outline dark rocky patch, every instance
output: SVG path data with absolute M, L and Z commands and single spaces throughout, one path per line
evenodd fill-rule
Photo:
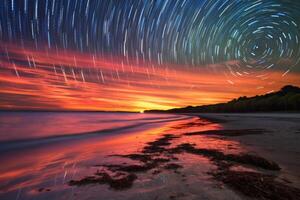
M 162 163 L 166 163 L 170 161 L 170 159 L 175 159 L 175 157 L 168 155 L 171 157 L 159 157 L 162 153 L 167 152 L 165 147 L 171 144 L 170 141 L 179 137 L 169 134 L 164 134 L 163 136 L 152 142 L 147 143 L 147 146 L 144 147 L 141 153 L 122 155 L 110 155 L 113 156 L 117 156 L 139 161 L 142 163 L 140 164 L 134 164 L 130 165 L 126 164 L 104 165 L 94 165 L 97 167 L 104 167 L 110 171 L 114 172 L 119 173 L 125 172 L 137 176 L 133 173 L 145 172 L 158 167 Z M 117 183 L 115 179 L 113 179 L 107 174 L 101 174 L 101 177 L 90 176 L 85 178 L 78 181 L 71 181 L 69 185 L 80 185 L 100 183 L 109 183 L 111 187 L 116 188 L 115 185 L 120 183 L 119 178 Z M 153 173 L 154 174 L 160 173 L 160 171 L 156 169 Z M 127 180 L 121 179 L 121 182 Z M 136 179 L 129 179 L 133 181 Z
M 169 162 L 171 158 L 157 157 L 157 156 L 166 151 L 165 147 L 171 144 L 170 141 L 179 137 L 169 134 L 164 134 L 163 136 L 152 142 L 147 143 L 147 146 L 144 147 L 141 154 L 137 154 L 117 155 L 110 155 L 113 156 L 117 156 L 122 157 L 129 158 L 133 160 L 137 160 L 142 162 L 142 164 L 134 165 L 95 165 L 105 167 L 113 171 L 137 172 L 142 172 L 147 171 L 156 167 L 161 163 Z
M 131 187 L 135 179 L 137 179 L 137 177 L 135 174 L 129 173 L 118 173 L 116 177 L 113 177 L 107 173 L 103 172 L 98 172 L 94 174 L 97 176 L 89 176 L 79 180 L 73 180 L 69 181 L 69 185 L 72 186 L 80 186 L 90 184 L 108 184 L 111 188 L 119 190 L 129 188 Z
M 161 173 L 161 171 L 156 169 L 157 170 L 155 170 L 151 173 L 154 175 Z
M 80 186 L 89 184 L 104 183 L 103 179 L 100 177 L 92 176 L 88 176 L 84 178 L 79 180 L 70 180 L 69 183 L 70 186 L 77 185 L 75 186 Z
M 239 155 L 231 154 L 227 154 L 229 155 L 225 155 L 225 160 L 232 161 L 243 164 L 250 165 L 257 167 L 263 168 L 264 169 L 277 171 L 281 169 L 278 164 L 272 161 L 266 160 L 266 159 L 256 155 L 246 154 L 237 154 Z
M 248 196 L 253 197 L 251 193 L 258 193 L 254 198 L 276 199 L 281 195 L 286 199 L 296 199 L 293 197 L 298 197 L 298 189 L 290 187 L 274 180 L 276 176 L 271 176 L 254 172 L 243 172 L 230 170 L 230 167 L 239 164 L 247 165 L 275 171 L 280 170 L 280 167 L 275 163 L 259 156 L 248 154 L 225 154 L 222 152 L 215 149 L 196 148 L 195 145 L 188 143 L 181 144 L 173 148 L 168 148 L 172 140 L 179 137 L 170 134 L 166 134 L 154 141 L 149 143 L 143 148 L 141 153 L 122 155 L 111 155 L 114 156 L 118 156 L 142 162 L 140 164 L 98 165 L 116 174 L 113 176 L 104 172 L 98 172 L 93 176 L 89 176 L 79 180 L 71 180 L 68 184 L 78 186 L 90 184 L 107 184 L 114 189 L 123 189 L 130 188 L 137 177 L 135 173 L 145 172 L 151 170 L 153 175 L 161 173 L 161 169 L 174 170 L 175 173 L 180 173 L 177 169 L 184 167 L 175 163 L 170 163 L 170 161 L 176 159 L 175 155 L 185 152 L 206 157 L 210 159 L 217 167 L 217 171 L 209 173 L 216 179 L 228 185 L 234 189 Z M 259 134 L 263 130 L 252 129 L 247 129 L 247 134 Z M 231 136 L 236 136 L 238 133 L 228 130 L 224 130 L 228 132 L 223 133 L 219 132 L 217 135 L 225 134 Z M 191 135 L 203 134 L 203 131 L 196 134 L 188 134 Z M 166 164 L 161 168 L 160 167 L 162 163 Z M 241 132 L 246 130 L 237 130 Z
M 165 169 L 172 169 L 176 170 L 177 169 L 182 168 L 182 166 L 178 164 L 174 163 L 170 163 L 164 166 Z
M 174 139 L 178 138 L 180 137 L 169 134 L 164 134 L 163 137 L 159 138 L 156 140 L 152 142 L 148 142 L 147 144 L 151 146 L 166 146 L 170 145 L 170 141 Z
M 268 175 L 260 173 L 255 172 L 235 171 L 227 170 L 223 170 L 213 175 L 217 180 L 221 181 L 225 184 L 247 196 L 258 199 L 282 200 L 293 200 L 300 199 L 300 190 L 298 189 L 282 183 L 275 180 L 276 176 L 272 175 Z
M 166 149 L 163 147 L 156 145 L 151 145 L 144 147 L 142 151 L 142 153 L 147 153 L 151 154 L 156 153 L 161 153 L 165 151 Z
M 170 160 L 171 159 L 163 158 L 151 158 L 150 156 L 150 159 L 146 161 L 145 160 L 142 164 L 124 165 L 97 165 L 100 166 L 105 167 L 109 169 L 111 171 L 118 172 L 116 171 L 131 172 L 145 172 L 154 168 L 159 167 L 157 166 L 161 163 L 169 162 Z
M 48 188 L 47 188 L 40 188 L 36 191 L 41 192 L 46 192 L 44 191 L 48 192 L 52 190 Z
M 165 147 L 170 145 L 171 140 L 178 138 L 179 138 L 179 136 L 175 136 L 170 134 L 164 134 L 163 137 L 159 138 L 156 140 L 152 142 L 147 143 L 147 146 L 144 147 L 142 151 L 142 153 L 146 154 L 161 153 L 165 151 L 166 151 L 166 149 Z
M 173 149 L 169 150 L 174 153 L 178 153 L 185 152 L 204 156 L 209 158 L 216 162 L 220 163 L 220 161 L 229 161 L 253 166 L 269 170 L 276 170 L 274 171 L 280 170 L 280 168 L 275 162 L 266 160 L 266 159 L 255 155 L 247 154 L 225 154 L 222 152 L 214 149 L 210 149 L 196 148 L 192 145 L 188 143 L 184 143 L 184 144 L 179 145 Z

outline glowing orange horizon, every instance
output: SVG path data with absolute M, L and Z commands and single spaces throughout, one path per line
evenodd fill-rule
M 8 53 L 5 58 L 3 51 L 0 61 L 0 99 L 0 109 L 27 109 L 60 110 L 92 110 L 115 111 L 140 111 L 148 109 L 167 109 L 192 105 L 199 105 L 225 102 L 240 96 L 251 96 L 277 90 L 287 84 L 300 85 L 300 75 L 296 73 L 289 73 L 284 76 L 278 71 L 274 71 L 266 76 L 258 76 L 254 74 L 234 76 L 224 70 L 225 63 L 216 64 L 207 66 L 187 67 L 172 64 L 166 65 L 154 65 L 150 63 L 139 63 L 133 60 L 122 61 L 125 59 L 116 57 L 106 58 L 63 50 L 59 51 L 48 50 L 40 51 L 20 48 L 13 45 L 1 45 Z M 216 73 L 209 69 L 217 69 Z

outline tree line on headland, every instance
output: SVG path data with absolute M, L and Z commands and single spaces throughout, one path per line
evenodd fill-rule
M 235 112 L 239 113 L 246 112 L 277 112 L 275 111 L 284 112 L 293 112 L 300 111 L 300 88 L 292 85 L 286 85 L 281 90 L 263 95 L 259 95 L 252 97 L 245 97 L 245 96 L 234 99 L 226 103 L 220 103 L 211 105 L 193 106 L 189 106 L 182 108 L 176 108 L 168 110 L 149 110 L 144 112 L 155 112 L 178 113 L 198 113 L 217 112 L 215 113 L 222 112 Z

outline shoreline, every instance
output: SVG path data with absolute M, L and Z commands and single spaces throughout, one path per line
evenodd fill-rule
M 126 134 L 126 130 L 131 131 L 137 130 L 141 127 L 150 126 L 148 125 L 154 126 L 152 125 L 167 123 L 169 122 L 181 120 L 188 119 L 188 115 L 186 118 L 183 118 L 179 119 L 178 117 L 168 118 L 163 118 L 159 120 L 161 121 L 144 122 L 125 126 L 108 129 L 94 130 L 94 131 L 75 133 L 71 133 L 64 135 L 55 135 L 39 138 L 33 138 L 23 139 L 8 141 L 0 141 L 0 152 L 3 153 L 11 151 L 35 147 L 35 146 L 39 146 L 45 144 L 57 143 L 61 142 L 74 140 L 87 139 L 93 137 L 109 137 L 113 135 L 124 134 Z
M 279 158 L 278 163 L 288 159 L 283 157 L 283 155 L 287 156 L 292 153 L 296 165 L 300 167 L 300 157 L 296 155 L 300 152 L 300 148 L 298 144 L 300 140 L 300 135 L 298 134 L 300 129 L 300 113 L 294 114 L 286 114 L 286 115 L 275 113 L 277 114 L 273 114 L 267 113 L 265 115 L 255 114 L 230 114 L 226 113 L 222 114 L 202 114 L 196 115 L 202 117 L 210 117 L 213 115 L 215 118 L 227 121 L 226 123 L 222 124 L 224 129 L 231 129 L 248 128 L 252 128 L 265 129 L 267 132 L 264 134 L 257 135 L 236 137 L 232 138 L 237 141 L 244 145 L 251 151 L 257 151 L 275 160 Z M 300 180 L 300 173 L 297 169 L 297 175 Z M 280 156 L 276 156 L 279 152 L 281 155 Z M 284 161 L 281 165 L 285 165 Z
M 168 170 L 174 170 L 174 173 L 181 174 L 180 169 L 184 167 L 184 163 L 173 162 L 178 159 L 173 155 L 187 153 L 197 155 L 208 158 L 218 169 L 207 172 L 216 180 L 221 182 L 235 191 L 251 198 L 261 198 L 266 199 L 281 198 L 296 199 L 300 197 L 300 190 L 292 185 L 288 178 L 280 177 L 282 168 L 275 162 L 260 156 L 260 152 L 253 153 L 248 150 L 246 152 L 231 154 L 225 153 L 218 149 L 197 148 L 195 144 L 191 143 L 182 143 L 174 148 L 166 148 L 171 145 L 171 141 L 182 137 L 182 135 L 168 134 L 164 134 L 153 142 L 148 142 L 141 152 L 137 152 L 132 154 L 122 155 L 110 155 L 113 156 L 123 157 L 139 161 L 144 164 L 135 165 L 120 164 L 114 165 L 97 165 L 97 167 L 103 167 L 102 171 L 98 171 L 93 175 L 77 180 L 71 180 L 68 185 L 75 186 L 79 186 L 93 184 L 108 184 L 113 189 L 118 190 L 131 187 L 133 183 L 137 178 L 137 175 L 154 169 L 153 174 L 161 173 L 163 169 Z M 186 136 L 204 135 L 210 137 L 218 136 L 227 138 L 238 137 L 243 137 L 249 135 L 259 137 L 269 132 L 264 129 L 233 129 L 229 130 L 224 128 L 219 130 L 212 130 L 186 133 L 182 134 Z M 200 116 L 200 120 L 206 119 L 210 123 L 220 123 L 226 126 L 230 121 L 220 117 Z M 114 173 L 126 173 L 120 178 L 117 176 L 113 179 Z M 182 175 L 186 178 L 186 173 Z M 225 138 L 219 138 L 222 140 Z
M 81 199 L 93 199 L 100 196 L 105 199 L 140 199 L 144 200 L 157 199 L 197 199 L 201 198 L 212 199 L 233 199 L 258 198 L 272 199 L 281 197 L 296 199 L 300 197 L 300 175 L 297 169 L 300 164 L 298 154 L 300 149 L 297 144 L 300 127 L 297 122 L 299 116 L 289 115 L 284 116 L 278 115 L 257 116 L 241 114 L 226 114 L 192 114 L 190 118 L 177 121 L 170 121 L 152 129 L 143 129 L 109 138 L 104 141 L 97 137 L 81 140 L 64 145 L 52 144 L 50 150 L 47 146 L 44 151 L 36 150 L 39 154 L 33 157 L 25 157 L 23 162 L 30 158 L 30 163 L 35 162 L 42 166 L 33 166 L 27 170 L 39 168 L 40 172 L 28 171 L 38 177 L 45 177 L 37 182 L 29 179 L 30 183 L 26 190 L 26 195 L 21 199 L 62 199 L 66 198 Z M 7 186 L 0 189 L 10 191 L 2 199 L 11 199 L 18 190 L 11 189 Z M 48 155 L 49 150 L 53 155 Z M 13 156 L 9 159 L 14 160 Z M 24 178 L 20 177 L 20 181 Z

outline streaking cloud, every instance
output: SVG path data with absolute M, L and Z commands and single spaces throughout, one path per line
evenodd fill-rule
M 255 1 L 221 0 L 212 1 L 208 0 L 195 1 L 185 0 L 144 1 L 128 0 L 123 1 L 105 0 L 2 0 L 0 4 L 0 40 L 1 50 L 0 54 L 1 108 L 28 109 L 122 110 L 167 109 L 173 107 L 221 102 L 242 95 L 250 95 L 279 89 L 283 84 L 299 84 L 300 39 L 300 3 L 292 0 L 259 0 Z

